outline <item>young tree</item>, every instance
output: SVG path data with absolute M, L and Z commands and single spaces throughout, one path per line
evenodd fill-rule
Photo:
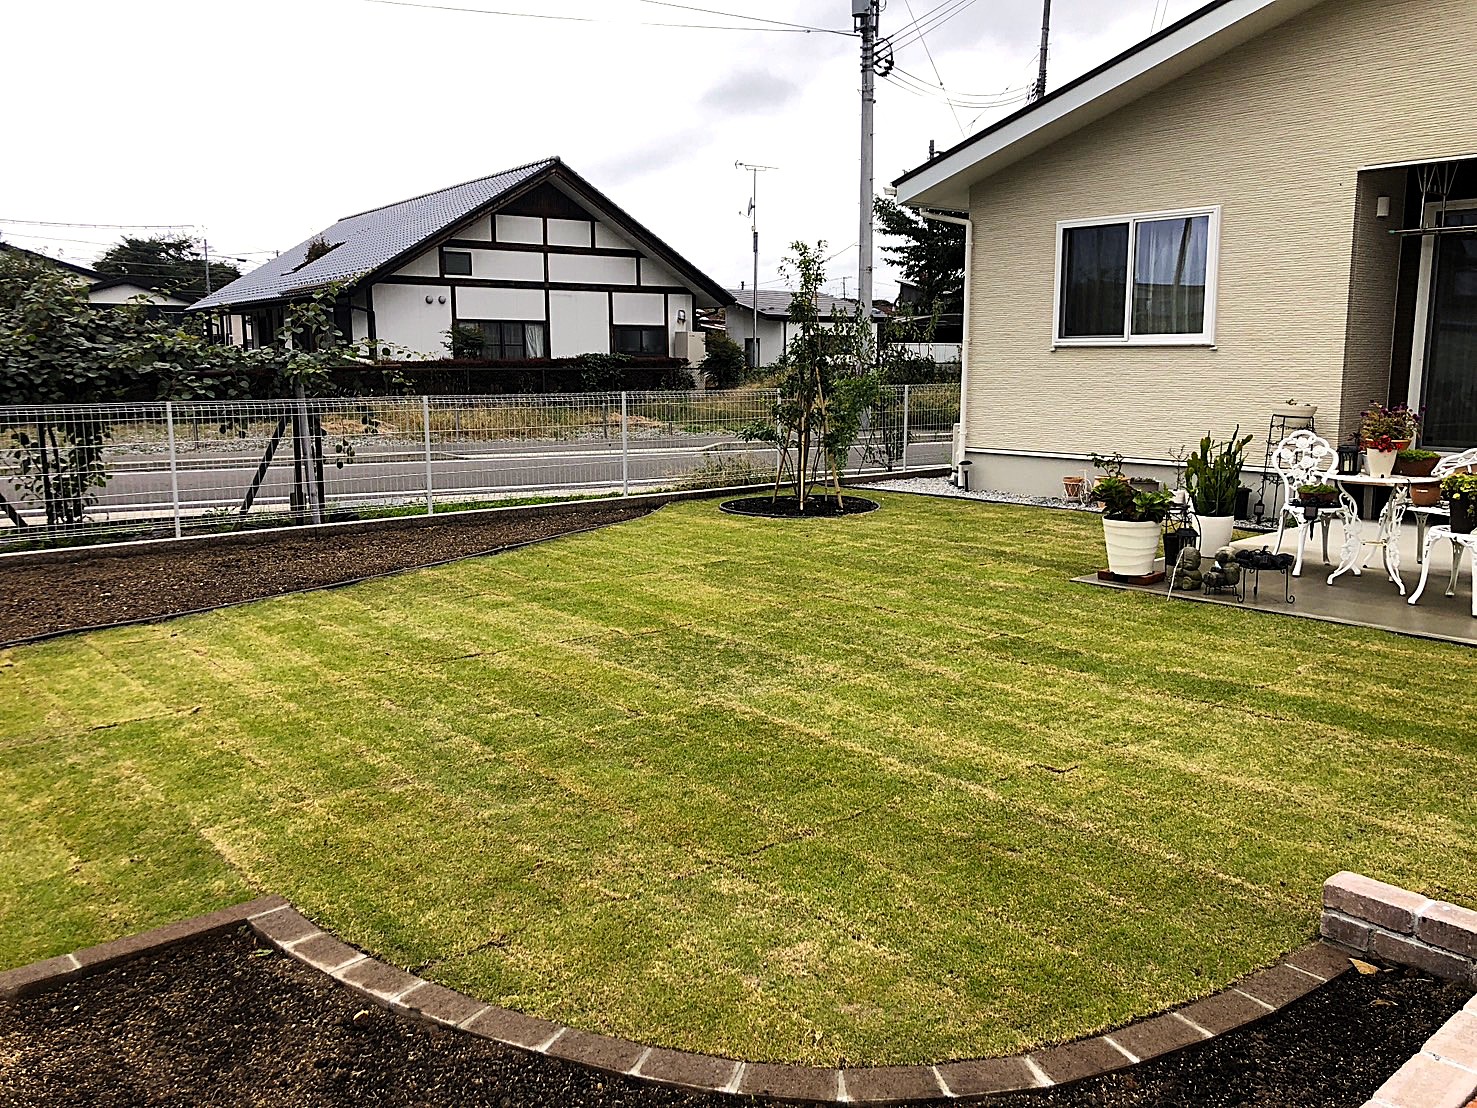
M 955 224 L 925 219 L 891 199 L 877 198 L 874 209 L 878 225 L 884 235 L 903 240 L 900 245 L 884 245 L 880 250 L 900 269 L 906 281 L 918 288 L 918 308 L 923 314 L 961 314 L 963 302 L 965 228 Z
M 111 247 L 94 263 L 93 268 L 108 275 L 130 277 L 151 288 L 160 288 L 192 303 L 206 296 L 205 257 L 192 239 L 163 237 L 137 238 L 126 235 L 121 242 Z M 212 289 L 217 289 L 241 276 L 240 269 L 228 263 L 213 261 L 209 265 Z
M 774 444 L 778 452 L 773 499 L 784 486 L 787 465 L 799 510 L 805 511 L 810 484 L 816 480 L 822 460 L 827 464 L 838 509 L 844 508 L 840 479 L 861 430 L 863 417 L 878 395 L 870 321 L 861 312 L 854 316 L 835 314 L 823 321 L 817 308 L 818 296 L 825 283 L 824 264 L 825 242 L 812 246 L 798 240 L 780 269 L 783 276 L 797 285 L 789 309 L 793 337 L 778 363 L 780 396 L 769 424 L 746 429 L 745 438 Z

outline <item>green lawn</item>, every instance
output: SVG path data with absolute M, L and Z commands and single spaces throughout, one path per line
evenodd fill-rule
M 1469 711 L 1477 654 L 1459 647 L 1070 584 L 1101 559 L 1095 516 L 888 496 L 881 512 L 841 522 L 779 523 L 722 516 L 713 502 L 680 503 L 639 521 L 518 552 L 333 591 L 0 653 L 0 964 L 23 963 L 272 890 L 348 940 L 474 995 L 592 1030 L 750 1058 L 883 1064 L 998 1053 L 1085 1033 L 1209 992 L 1312 937 L 1322 879 L 1346 867 L 1453 900 L 1477 902 L 1477 743 Z

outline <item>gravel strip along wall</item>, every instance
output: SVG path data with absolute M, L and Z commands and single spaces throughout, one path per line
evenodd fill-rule
M 797 1102 L 884 1105 L 928 1101 L 977 1100 L 1004 1093 L 1063 1085 L 1123 1069 L 1204 1041 L 1262 1019 L 1350 969 L 1347 952 L 1318 941 L 1216 995 L 1106 1034 L 1017 1056 L 926 1065 L 836 1069 L 751 1062 L 655 1047 L 573 1029 L 484 1003 L 377 960 L 325 932 L 279 897 L 268 897 L 140 935 L 0 973 L 0 999 L 34 995 L 53 986 L 174 943 L 248 923 L 263 940 L 387 1008 L 531 1052 L 540 1053 L 601 1071 L 694 1091 L 761 1096 Z
M 1342 872 L 1329 879 L 1324 885 L 1321 933 L 1328 939 L 1382 961 L 1413 966 L 1427 973 L 1477 987 L 1477 912 L 1349 872 Z M 1364 1108 L 1465 1108 L 1477 1093 L 1477 1000 L 1476 996 L 1423 1046 L 1367 1103 Z

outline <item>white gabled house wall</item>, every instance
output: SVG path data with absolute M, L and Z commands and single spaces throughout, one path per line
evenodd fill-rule
M 472 220 L 454 232 L 446 245 L 427 249 L 372 285 L 375 338 L 413 358 L 446 357 L 448 332 L 457 321 L 541 322 L 547 326 L 548 357 L 561 358 L 614 351 L 613 326 L 663 327 L 666 332 L 664 355 L 673 355 L 676 334 L 694 329 L 694 291 L 668 267 L 640 251 L 628 238 L 596 217 L 585 219 L 498 214 Z M 471 274 L 452 275 L 445 265 L 446 253 L 469 255 Z M 368 313 L 355 312 L 354 338 L 368 338 Z

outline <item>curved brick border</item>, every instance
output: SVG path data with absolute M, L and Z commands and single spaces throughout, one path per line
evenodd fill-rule
M 840 1069 L 748 1062 L 645 1045 L 570 1028 L 490 1005 L 381 962 L 325 932 L 279 897 L 267 897 L 146 933 L 0 973 L 0 1000 L 29 996 L 128 959 L 247 923 L 269 944 L 387 1008 L 522 1049 L 602 1071 L 695 1091 L 760 1096 L 799 1102 L 882 1105 L 931 1100 L 970 1100 L 1073 1082 L 1119 1070 L 1243 1027 L 1306 995 L 1350 968 L 1347 950 L 1317 941 L 1214 996 L 1102 1035 L 1017 1056 L 924 1065 Z

